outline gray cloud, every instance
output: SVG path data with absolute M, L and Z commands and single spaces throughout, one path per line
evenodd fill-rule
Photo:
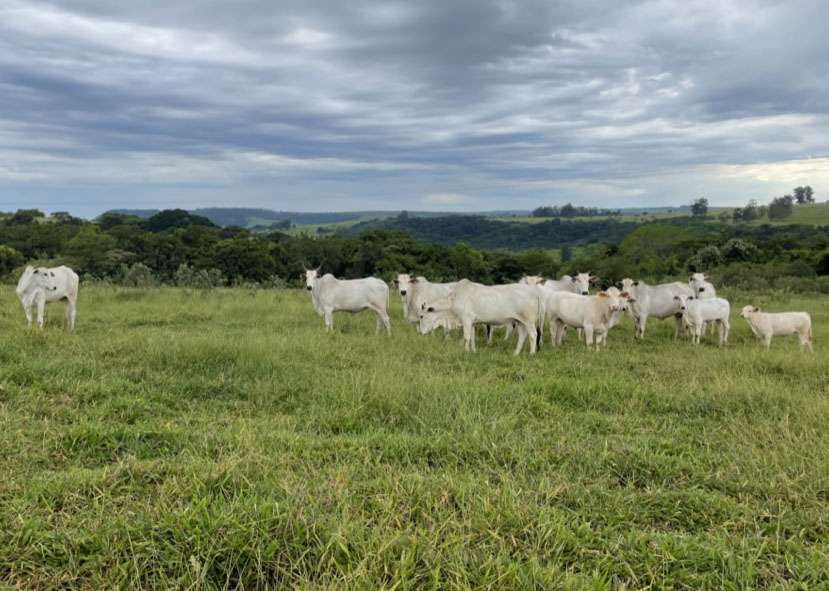
M 0 0 L 0 199 L 2 210 L 31 205 L 91 215 L 113 206 L 253 205 L 289 209 L 417 208 L 498 209 L 567 201 L 620 206 L 686 202 L 703 193 L 724 204 L 767 197 L 800 183 L 829 186 L 828 42 L 822 32 L 820 1 L 650 2 L 465 0 L 453 2 L 213 1 L 117 3 L 94 0 L 47 2 Z

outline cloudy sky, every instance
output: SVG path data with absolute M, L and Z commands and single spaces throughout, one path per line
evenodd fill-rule
M 380 209 L 476 210 L 522 208 L 564 202 L 617 207 L 681 204 L 703 195 L 718 204 L 741 204 L 751 198 L 766 200 L 799 184 L 812 184 L 820 201 L 829 198 L 829 41 L 825 31 L 825 1 L 687 1 L 393 0 L 143 0 L 139 2 L 0 0 L 0 210 L 35 207 L 90 216 L 112 207 L 254 206 L 305 211 Z

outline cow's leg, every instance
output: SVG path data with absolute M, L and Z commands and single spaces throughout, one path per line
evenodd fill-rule
M 76 299 L 69 299 L 70 311 L 70 321 L 69 325 L 70 331 L 74 331 L 76 320 Z
M 27 322 L 27 326 L 31 328 L 33 318 L 32 317 L 32 302 L 27 301 L 22 303 L 23 308 L 24 312 Z
M 767 333 L 769 334 L 765 334 L 763 340 L 766 350 L 770 350 L 770 347 L 772 339 L 772 333 Z
M 644 315 L 640 315 L 638 324 L 637 328 L 638 334 L 638 339 L 643 341 L 648 317 L 645 313 Z
M 589 350 L 593 347 L 593 343 L 594 335 L 593 326 L 589 324 L 585 324 L 582 330 L 584 336 L 584 340 Z
M 384 309 L 379 307 L 373 307 L 372 309 L 376 315 L 376 335 L 380 332 L 382 327 L 385 327 L 388 335 L 390 335 L 390 321 L 388 315 Z
M 64 320 L 63 324 L 63 328 L 68 331 L 69 325 L 69 303 L 67 300 L 64 304 L 63 311 Z
M 515 323 L 511 322 L 510 322 L 506 324 L 505 329 L 505 334 L 504 339 L 505 341 L 509 340 L 511 336 L 513 331 L 516 327 Z
M 485 333 L 486 337 L 487 345 L 491 345 L 492 344 L 493 336 L 493 328 L 490 324 L 486 324 L 484 325 L 485 329 Z
M 475 327 L 473 323 L 465 320 L 463 323 L 463 327 L 464 341 L 465 351 L 470 352 L 474 352 L 475 348 L 474 344 L 475 336 Z
M 514 351 L 514 355 L 519 355 L 524 345 L 525 340 L 527 336 L 526 328 L 521 323 L 516 326 L 516 331 L 518 335 L 517 341 L 517 345 Z
M 327 309 L 324 312 L 324 320 L 325 324 L 326 332 L 333 332 L 334 327 L 333 318 L 333 310 Z
M 37 320 L 39 328 L 43 328 L 45 320 L 45 298 L 39 298 L 37 302 Z
M 529 340 L 529 348 L 530 354 L 535 354 L 537 350 L 537 342 L 538 332 L 537 327 L 535 322 L 529 322 L 517 324 L 518 329 L 522 328 L 526 332 L 526 336 Z
M 811 340 L 808 333 L 799 333 L 800 344 L 801 346 L 801 350 L 805 350 L 811 353 L 812 351 L 812 347 Z
M 675 325 L 675 329 L 674 340 L 678 340 L 680 336 L 683 326 L 683 319 L 682 314 L 674 314 Z

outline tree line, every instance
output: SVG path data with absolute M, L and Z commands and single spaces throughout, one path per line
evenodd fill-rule
M 622 212 L 618 210 L 576 206 L 569 202 L 561 206 L 542 206 L 537 208 L 532 211 L 532 216 L 535 217 L 553 218 L 558 217 L 568 218 L 579 217 L 613 216 L 621 216 Z
M 486 283 L 504 283 L 518 280 L 524 273 L 552 276 L 589 270 L 609 283 L 627 276 L 654 281 L 683 277 L 691 270 L 712 273 L 722 285 L 829 292 L 829 227 L 719 224 L 687 217 L 625 226 L 613 220 L 569 221 L 552 220 L 547 230 L 557 248 L 482 249 L 454 239 L 451 243 L 417 239 L 397 228 L 370 228 L 356 235 L 337 235 L 314 238 L 304 236 L 294 237 L 278 232 L 261 234 L 237 227 L 218 227 L 206 218 L 180 210 L 164 210 L 146 219 L 122 214 L 107 214 L 92 222 L 61 214 L 48 217 L 34 210 L 22 210 L 5 216 L 0 223 L 0 272 L 14 282 L 25 264 L 69 264 L 86 280 L 104 280 L 133 285 L 172 284 L 193 287 L 210 287 L 226 285 L 298 285 L 303 268 L 318 267 L 339 277 L 350 278 L 374 275 L 390 281 L 399 271 L 420 274 L 438 282 L 466 278 Z M 605 233 L 604 240 L 584 244 L 579 238 L 596 230 L 596 223 L 616 224 L 616 232 Z M 519 224 L 486 220 L 486 230 L 507 237 Z M 460 217 L 409 220 L 419 223 L 430 222 L 445 233 Z M 522 224 L 529 229 L 544 224 Z

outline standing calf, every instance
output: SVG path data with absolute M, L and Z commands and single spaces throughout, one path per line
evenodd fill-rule
M 706 322 L 716 322 L 718 331 L 720 347 L 727 342 L 730 326 L 729 318 L 730 314 L 730 304 L 726 299 L 716 297 L 705 299 L 701 299 L 690 296 L 674 296 L 679 305 L 679 309 L 685 322 L 692 333 L 692 340 L 693 344 L 699 344 Z
M 763 313 L 758 307 L 747 305 L 742 308 L 740 316 L 746 320 L 755 336 L 763 341 L 767 350 L 770 348 L 771 341 L 773 336 L 798 334 L 801 350 L 812 351 L 811 319 L 809 314 L 805 312 Z

